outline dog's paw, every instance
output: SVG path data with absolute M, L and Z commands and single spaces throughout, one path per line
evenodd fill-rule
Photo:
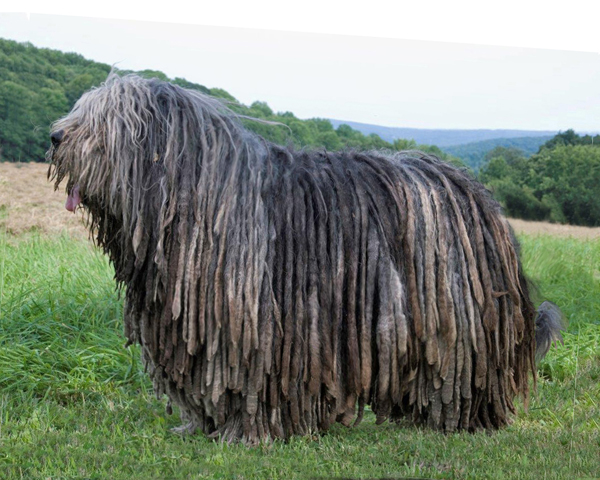
M 189 422 L 189 423 L 181 425 L 181 426 L 171 428 L 170 431 L 173 433 L 181 435 L 193 435 L 196 431 L 198 429 L 198 425 L 194 422 Z

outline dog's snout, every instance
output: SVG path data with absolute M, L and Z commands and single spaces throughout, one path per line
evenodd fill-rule
M 59 131 L 52 132 L 50 136 L 51 138 L 52 145 L 56 147 L 60 144 L 63 138 L 64 134 L 64 130 L 57 130 Z

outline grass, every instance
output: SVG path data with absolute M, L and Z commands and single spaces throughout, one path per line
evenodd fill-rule
M 537 390 L 526 413 L 522 407 L 514 424 L 500 432 L 445 435 L 407 425 L 376 425 L 369 411 L 360 427 L 350 429 L 337 425 L 326 435 L 295 439 L 253 449 L 215 444 L 200 435 L 186 438 L 170 433 L 169 428 L 179 424 L 177 414 L 166 416 L 163 401 L 154 398 L 150 383 L 142 371 L 137 347 L 123 348 L 121 308 L 107 260 L 84 241 L 36 235 L 13 237 L 0 235 L 0 478 L 51 479 L 74 478 L 113 479 L 196 478 L 375 478 L 379 477 L 470 478 L 592 478 L 600 475 L 600 241 L 567 240 L 548 237 L 521 237 L 526 271 L 539 286 L 539 294 L 559 304 L 570 322 L 564 345 L 552 350 L 542 365 Z

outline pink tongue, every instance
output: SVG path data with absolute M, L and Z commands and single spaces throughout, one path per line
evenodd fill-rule
M 75 185 L 69 194 L 65 204 L 65 208 L 69 211 L 74 213 L 77 207 L 81 201 L 79 190 L 79 185 Z

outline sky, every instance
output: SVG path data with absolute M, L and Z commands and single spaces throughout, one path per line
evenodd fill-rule
M 504 129 L 600 131 L 600 55 L 596 52 L 404 39 L 333 33 L 280 31 L 271 29 L 39 14 L 0 13 L 0 37 L 20 41 L 28 41 L 37 46 L 79 53 L 90 59 L 132 70 L 152 69 L 162 71 L 170 77 L 182 77 L 205 86 L 223 88 L 246 105 L 258 100 L 267 102 L 277 112 L 290 111 L 300 118 L 322 117 L 388 126 L 419 128 Z

